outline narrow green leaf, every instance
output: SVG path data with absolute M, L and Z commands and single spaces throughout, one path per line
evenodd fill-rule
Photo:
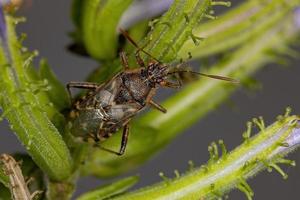
M 52 71 L 47 62 L 44 58 L 40 63 L 40 70 L 39 68 L 40 78 L 43 80 L 47 80 L 49 88 L 46 92 L 49 97 L 49 98 L 56 108 L 60 111 L 69 107 L 70 107 L 70 99 L 66 90 L 65 86 L 60 82 Z
M 82 10 L 82 7 L 85 0 L 73 0 L 71 10 L 71 18 L 73 21 L 73 22 L 78 29 L 79 31 L 80 29 L 81 25 L 80 21 L 81 23 L 82 12 L 81 14 Z
M 0 88 L 0 104 L 3 111 L 3 117 L 7 118 L 10 124 L 11 128 L 16 134 L 34 160 L 43 171 L 51 178 L 55 180 L 61 180 L 66 178 L 71 174 L 72 166 L 72 160 L 68 149 L 56 127 L 52 124 L 50 120 L 57 112 L 52 103 L 42 91 L 47 90 L 47 85 L 42 84 L 45 82 L 35 79 L 31 63 L 31 59 L 28 58 L 28 52 L 24 52 L 20 43 L 15 33 L 15 24 L 19 21 L 9 16 L 5 16 L 6 26 L 7 30 L 5 39 L 1 38 L 0 55 L 0 79 L 1 83 Z
M 115 0 L 111 1 L 103 0 L 86 0 L 82 2 L 81 21 L 81 29 L 83 41 L 86 49 L 91 56 L 96 59 L 101 60 L 108 60 L 116 57 L 117 52 L 118 36 L 116 30 L 119 20 L 123 13 L 128 7 L 131 4 L 132 0 Z
M 137 183 L 139 179 L 138 176 L 133 176 L 131 177 L 125 178 L 115 182 L 114 183 L 102 186 L 101 187 L 90 192 L 88 192 L 82 195 L 77 199 L 80 200 L 103 200 L 117 195 L 126 191 Z

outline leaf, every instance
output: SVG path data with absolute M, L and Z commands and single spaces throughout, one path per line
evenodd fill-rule
M 71 13 L 71 17 L 73 21 L 73 22 L 78 29 L 79 30 L 81 26 L 80 20 L 82 16 L 81 10 L 84 2 L 84 0 L 73 0 L 72 3 Z
M 116 0 L 112 1 L 100 0 L 85 0 L 81 6 L 81 17 L 80 21 L 81 27 L 80 31 L 82 34 L 82 40 L 88 53 L 90 54 L 90 56 L 98 60 L 108 60 L 116 57 L 117 52 L 118 36 L 116 30 L 119 20 L 123 13 L 128 7 L 131 4 L 132 0 Z
M 43 92 L 47 88 L 41 80 L 37 80 L 31 65 L 32 58 L 28 57 L 28 53 L 22 51 L 21 45 L 15 34 L 15 24 L 19 21 L 7 15 L 5 17 L 7 32 L 6 31 L 7 38 L 1 38 L 0 55 L 0 79 L 1 83 L 0 88 L 0 104 L 3 111 L 3 117 L 7 118 L 10 124 L 11 128 L 16 134 L 36 163 L 51 179 L 58 180 L 62 180 L 70 176 L 72 168 L 72 160 L 68 149 L 56 127 L 52 124 L 50 119 L 58 112 L 52 105 L 52 103 Z
M 70 107 L 70 99 L 67 92 L 66 93 L 66 88 L 62 84 L 57 78 L 49 66 L 46 60 L 44 58 L 40 63 L 40 70 L 39 68 L 40 77 L 42 80 L 44 79 L 48 81 L 48 85 L 50 88 L 50 89 L 46 91 L 46 92 L 49 97 L 49 98 L 56 108 L 60 111 L 62 111 L 62 110 Z
M 82 195 L 77 199 L 79 200 L 103 200 L 117 195 L 125 192 L 126 191 L 138 182 L 139 179 L 138 176 L 133 176 L 131 177 L 125 178 L 108 185 L 102 186 L 101 187 L 90 192 L 88 192 Z

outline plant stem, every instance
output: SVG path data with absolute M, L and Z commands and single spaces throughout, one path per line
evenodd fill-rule
M 212 1 L 210 0 L 192 0 L 188 1 L 180 0 L 175 0 L 168 12 L 164 14 L 154 26 L 145 39 L 143 43 L 148 45 L 144 49 L 149 52 L 152 56 L 165 63 L 170 62 L 174 62 L 177 58 L 177 53 L 187 39 L 194 36 L 192 32 L 193 30 L 199 23 L 207 13 L 211 7 Z M 148 55 L 143 55 L 145 59 Z
M 200 58 L 205 57 L 230 50 L 231 49 L 245 43 L 251 39 L 257 37 L 269 29 L 269 27 L 274 25 L 288 13 L 292 12 L 295 7 L 300 4 L 298 0 L 293 0 L 288 3 L 284 0 L 267 0 L 263 3 L 262 1 L 246 1 L 235 8 L 218 17 L 217 19 L 208 21 L 200 26 L 196 27 L 194 31 L 195 35 L 204 39 L 199 46 L 195 46 L 193 41 L 191 39 L 184 44 L 178 53 L 181 58 L 187 58 L 191 54 L 195 58 Z
M 125 178 L 111 184 L 103 186 L 99 188 L 89 192 L 85 193 L 78 198 L 78 200 L 100 200 L 104 199 L 103 200 L 116 195 L 121 194 L 137 183 L 137 181 L 140 179 L 136 176 L 132 176 L 132 177 Z
M 295 165 L 293 161 L 290 161 L 283 158 L 287 153 L 292 151 L 300 145 L 300 139 L 299 116 L 281 116 L 278 121 L 266 128 L 264 126 L 264 122 L 260 119 L 254 119 L 254 123 L 262 130 L 259 133 L 251 138 L 246 137 L 244 143 L 228 154 L 225 152 L 219 159 L 217 145 L 213 142 L 208 151 L 213 151 L 210 159 L 207 164 L 188 172 L 180 177 L 172 179 L 164 178 L 166 180 L 152 186 L 127 194 L 114 198 L 124 200 L 128 199 L 132 200 L 163 199 L 185 199 L 190 200 L 197 199 L 211 199 L 222 198 L 222 196 L 233 188 L 237 188 L 246 194 L 249 200 L 252 199 L 253 192 L 245 180 L 254 176 L 260 171 L 264 169 L 272 170 L 271 168 L 277 171 L 285 178 L 288 178 L 278 165 L 280 163 Z M 224 145 L 222 141 L 219 145 Z
M 98 60 L 109 60 L 116 57 L 117 52 L 118 36 L 116 30 L 118 22 L 123 13 L 128 7 L 131 4 L 132 0 L 116 0 L 112 1 L 100 0 L 85 0 L 79 5 L 81 10 L 80 29 L 80 36 L 81 36 L 86 49 L 90 55 L 94 58 Z
M 15 33 L 15 25 L 20 19 L 15 19 L 8 15 L 4 18 L 6 22 L 0 31 L 4 31 L 6 37 L 1 37 L 0 56 L 0 79 L 1 83 L 0 88 L 0 104 L 3 111 L 1 118 L 7 118 L 11 127 L 39 167 L 52 179 L 57 180 L 61 180 L 66 178 L 71 174 L 72 164 L 71 156 L 67 147 L 57 129 L 50 120 L 59 113 L 53 105 L 44 91 L 48 89 L 47 82 L 38 78 L 38 76 L 31 64 L 33 58 L 36 53 L 32 54 L 24 51 Z
M 136 120 L 132 122 L 132 128 L 128 146 L 125 155 L 121 157 L 115 157 L 100 150 L 95 150 L 91 155 L 90 159 L 83 168 L 83 174 L 93 174 L 99 176 L 114 176 L 127 171 L 138 166 L 147 160 L 148 158 L 167 144 L 182 131 L 214 109 L 230 95 L 237 86 L 226 82 L 202 78 L 186 87 L 162 104 L 168 110 L 167 114 L 162 114 L 156 111 L 151 111 Z M 276 50 L 287 49 L 287 44 L 292 41 L 299 33 L 299 28 L 294 25 L 293 12 L 286 15 L 273 26 L 269 27 L 268 31 L 261 35 L 239 49 L 232 53 L 230 57 L 211 68 L 207 73 L 220 75 L 234 78 L 241 81 L 246 80 L 249 76 L 262 67 L 267 63 L 278 60 L 278 55 L 269 53 L 270 50 Z M 118 149 L 120 141 L 120 135 L 118 134 L 103 143 L 103 145 L 112 148 Z

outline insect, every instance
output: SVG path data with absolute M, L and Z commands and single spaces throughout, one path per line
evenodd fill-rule
M 119 152 L 104 148 L 99 145 L 99 147 L 109 152 L 119 155 L 124 154 L 129 134 L 129 123 L 131 119 L 147 106 L 150 106 L 166 114 L 167 110 L 152 99 L 159 87 L 176 88 L 181 88 L 181 82 L 178 78 L 176 82 L 168 80 L 172 76 L 184 73 L 189 73 L 232 82 L 236 81 L 230 78 L 185 70 L 177 68 L 171 69 L 170 66 L 159 61 L 141 48 L 136 43 L 124 30 L 120 29 L 120 31 L 126 39 L 130 41 L 137 49 L 135 56 L 139 68 L 130 69 L 128 63 L 128 59 L 125 52 L 120 52 L 120 60 L 124 69 L 106 82 L 102 84 L 87 82 L 71 82 L 67 84 L 67 89 L 71 97 L 71 88 L 77 88 L 90 90 L 87 94 L 73 103 L 73 109 L 70 113 L 70 117 L 72 121 L 71 131 L 73 135 L 86 139 L 92 137 L 97 144 L 102 141 L 110 137 L 120 129 L 123 128 L 121 144 Z M 140 56 L 141 51 L 151 58 L 150 62 L 146 64 Z

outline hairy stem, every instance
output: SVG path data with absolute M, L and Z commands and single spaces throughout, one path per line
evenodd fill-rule
M 177 53 L 183 44 L 189 37 L 193 37 L 193 32 L 194 27 L 198 25 L 200 20 L 207 14 L 211 6 L 212 2 L 211 0 L 193 0 L 189 1 L 179 0 L 175 0 L 174 2 L 166 14 L 159 19 L 155 24 L 152 30 L 145 39 L 146 46 L 145 50 L 149 52 L 156 58 L 164 62 L 174 62 L 177 58 Z
M 35 54 L 25 51 L 15 33 L 15 25 L 21 19 L 15 19 L 8 15 L 5 15 L 5 23 L 0 27 L 4 35 L 1 39 L 0 56 L 0 78 L 1 82 L 0 91 L 0 104 L 3 111 L 1 118 L 7 118 L 11 127 L 39 167 L 52 179 L 57 180 L 61 180 L 66 178 L 70 175 L 72 167 L 72 160 L 68 149 L 57 129 L 51 121 L 55 115 L 60 115 L 58 111 L 53 105 L 45 92 L 48 88 L 48 82 L 41 78 L 40 80 L 31 63 Z
M 169 179 L 158 184 L 115 198 L 116 199 L 128 199 L 132 200 L 137 199 L 199 199 L 210 199 L 221 198 L 224 194 L 233 188 L 237 188 L 244 192 L 249 199 L 252 199 L 253 192 L 245 180 L 252 177 L 262 170 L 265 169 L 271 170 L 271 168 L 277 171 L 285 178 L 288 176 L 282 171 L 278 165 L 280 163 L 294 165 L 294 162 L 287 160 L 283 158 L 286 154 L 294 150 L 300 145 L 300 139 L 299 116 L 289 116 L 285 115 L 280 117 L 278 121 L 266 128 L 262 119 L 253 119 L 254 122 L 262 131 L 253 137 L 245 137 L 244 143 L 228 154 L 226 152 L 218 159 L 219 155 L 217 154 L 218 148 L 214 142 L 209 148 L 209 151 L 212 151 L 210 160 L 207 164 L 202 166 L 187 173 L 181 177 L 173 179 Z M 220 145 L 224 145 L 222 141 Z
M 189 85 L 163 103 L 163 106 L 168 110 L 167 114 L 162 114 L 156 111 L 151 111 L 141 117 L 133 122 L 128 147 L 125 156 L 118 158 L 99 150 L 94 151 L 91 155 L 91 159 L 87 162 L 83 169 L 84 174 L 94 174 L 98 176 L 111 176 L 128 171 L 128 170 L 138 166 L 146 160 L 152 155 L 171 141 L 175 136 L 195 122 L 217 106 L 233 92 L 237 86 L 226 82 L 203 78 Z M 258 37 L 254 38 L 250 42 L 234 52 L 230 57 L 211 68 L 207 73 L 212 74 L 216 74 L 234 78 L 242 82 L 248 77 L 267 63 L 276 61 L 278 55 L 274 54 L 270 54 L 270 50 L 276 49 L 280 51 L 287 48 L 287 44 L 292 41 L 298 35 L 299 31 L 298 27 L 294 25 L 294 13 L 292 12 L 278 21 L 274 26 L 269 27 L 269 29 Z M 118 149 L 120 141 L 120 135 L 117 134 L 108 141 L 103 142 L 103 145 L 112 148 Z M 178 121 L 182 123 L 173 123 Z
M 208 56 L 228 50 L 240 45 L 268 30 L 270 26 L 273 26 L 288 13 L 292 11 L 299 4 L 298 0 L 287 1 L 285 0 L 267 0 L 265 1 L 246 1 L 237 7 L 220 16 L 214 20 L 210 20 L 200 26 L 196 27 L 194 31 L 194 34 L 199 37 L 204 38 L 199 46 L 195 46 L 193 40 L 191 39 L 184 44 L 178 53 L 181 58 L 187 58 L 191 54 L 195 58 L 199 58 Z

